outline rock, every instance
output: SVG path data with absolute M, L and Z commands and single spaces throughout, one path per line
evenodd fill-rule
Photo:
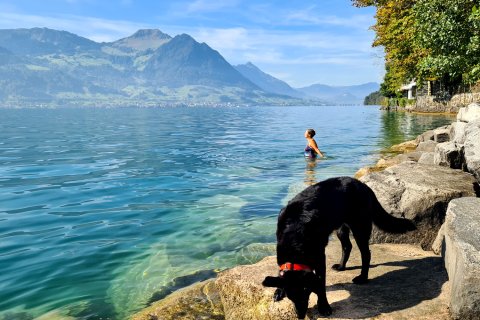
M 360 179 L 371 188 L 386 211 L 398 217 L 404 217 L 415 221 L 417 230 L 405 234 L 395 235 L 384 232 L 375 227 L 372 234 L 371 243 L 408 243 L 421 245 L 426 251 L 430 249 L 440 227 L 444 221 L 447 206 L 451 199 L 468 196 L 475 196 L 475 180 L 473 176 L 461 171 L 439 166 L 432 166 L 411 162 L 405 162 L 398 165 L 388 168 L 383 171 L 368 174 Z
M 462 169 L 464 162 L 464 150 L 463 146 L 458 146 L 453 142 L 445 142 L 443 143 L 439 143 L 436 147 L 434 157 L 434 164 L 447 167 L 454 169 Z
M 434 157 L 435 153 L 433 152 L 423 152 L 421 156 L 418 161 L 418 163 L 430 165 L 434 165 Z
M 457 116 L 457 120 L 463 122 L 471 122 L 475 120 L 480 119 L 480 105 L 477 103 L 473 103 L 464 108 L 460 108 L 458 113 Z
M 458 144 L 464 144 L 465 140 L 465 130 L 466 124 L 467 123 L 458 121 L 453 123 L 452 122 L 450 133 L 451 140 Z
M 397 320 L 402 319 L 449 319 L 448 308 L 449 284 L 447 280 L 442 258 L 411 245 L 380 244 L 371 246 L 372 257 L 369 283 L 365 285 L 355 285 L 350 281 L 358 275 L 361 263 L 358 250 L 353 249 L 346 271 L 340 272 L 329 269 L 331 265 L 338 262 L 341 254 L 340 242 L 334 238 L 326 248 L 327 264 L 327 296 L 334 313 L 328 319 L 363 319 L 368 318 Z M 254 265 L 240 266 L 223 272 L 218 275 L 216 282 L 223 304 L 226 320 L 278 320 L 297 319 L 291 301 L 286 298 L 279 302 L 273 302 L 274 288 L 264 288 L 261 284 L 266 275 L 274 276 L 278 274 L 278 268 L 275 257 L 268 257 Z M 312 293 L 306 319 L 316 319 L 323 318 L 316 311 L 316 296 Z
M 451 284 L 450 310 L 454 319 L 479 319 L 480 311 L 480 202 L 480 198 L 463 198 L 452 200 L 448 206 L 444 230 L 445 238 L 444 244 L 445 256 L 445 264 Z
M 434 134 L 433 130 L 431 130 L 424 132 L 425 133 L 419 135 L 415 140 L 418 143 L 432 140 L 433 142 L 434 138 Z
M 389 151 L 398 153 L 402 153 L 409 152 L 415 150 L 418 144 L 416 141 L 417 140 L 411 140 L 392 146 L 389 150 Z
M 473 174 L 477 179 L 480 183 L 480 118 L 467 124 L 465 131 L 466 132 L 465 147 L 465 159 L 467 170 Z
M 447 128 L 443 128 L 435 129 L 434 132 L 434 141 L 438 143 L 446 142 L 450 140 L 450 129 L 448 126 Z
M 438 143 L 432 140 L 427 140 L 429 141 L 420 142 L 417 147 L 416 150 L 417 151 L 430 152 L 434 152 L 435 150 L 435 148 Z
M 197 283 L 181 290 L 175 292 L 164 299 L 154 303 L 149 307 L 132 316 L 130 320 L 175 320 L 179 319 L 192 320 L 200 319 L 219 320 L 225 319 L 223 309 L 218 291 L 216 287 L 213 279 Z
M 439 255 L 443 255 L 443 250 L 445 223 L 443 223 L 439 230 L 439 231 L 437 234 L 437 236 L 432 245 L 432 250 L 435 254 Z

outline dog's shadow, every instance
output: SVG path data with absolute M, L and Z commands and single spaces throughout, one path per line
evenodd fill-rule
M 392 312 L 409 308 L 417 305 L 424 301 L 434 299 L 440 295 L 442 286 L 448 279 L 444 266 L 442 257 L 428 257 L 421 259 L 416 259 L 397 262 L 392 262 L 376 265 L 372 265 L 371 268 L 383 266 L 390 266 L 401 267 L 401 269 L 388 272 L 377 277 L 371 278 L 367 284 L 362 285 L 358 285 L 351 283 L 340 283 L 327 287 L 327 292 L 332 292 L 338 290 L 345 290 L 351 295 L 347 298 L 331 303 L 334 318 L 357 319 L 369 318 Z M 309 309 L 308 314 L 311 319 L 316 319 L 320 317 L 315 307 Z M 327 272 L 327 281 L 329 273 L 337 271 L 331 270 Z M 348 270 L 357 269 L 356 267 L 346 269 Z

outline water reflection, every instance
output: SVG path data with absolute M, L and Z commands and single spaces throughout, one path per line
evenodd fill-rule
M 455 115 L 448 115 L 444 114 L 438 115 L 421 115 L 403 112 L 395 112 L 383 111 L 381 117 L 382 131 L 380 144 L 383 149 L 405 141 L 413 139 L 419 134 L 430 129 L 449 124 L 455 120 Z
M 306 164 L 305 169 L 305 173 L 304 182 L 306 186 L 310 186 L 316 183 L 317 182 L 316 171 L 317 164 L 322 160 L 315 158 L 311 158 L 305 157 L 305 162 Z

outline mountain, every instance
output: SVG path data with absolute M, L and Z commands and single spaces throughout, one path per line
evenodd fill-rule
M 158 48 L 172 39 L 172 37 L 156 29 L 141 29 L 136 32 L 131 36 L 124 38 L 108 44 L 103 47 L 109 47 L 118 49 L 122 51 L 129 52 L 134 52 L 150 50 L 154 50 Z
M 46 28 L 34 28 L 32 29 L 8 29 L 0 30 L 0 46 L 18 55 L 33 55 L 56 54 L 73 54 L 79 52 L 99 51 L 101 47 L 101 44 L 65 31 L 59 31 Z
M 228 86 L 237 87 L 249 90 L 261 90 L 260 88 L 244 77 L 234 68 L 217 52 L 204 43 L 198 43 L 190 36 L 186 34 L 182 34 L 175 37 L 171 40 L 157 49 L 147 63 L 145 67 L 145 73 L 151 81 L 159 85 L 163 85 L 171 87 L 175 87 L 192 84 L 210 86 Z
M 245 77 L 262 89 L 267 92 L 299 98 L 303 98 L 307 95 L 294 89 L 289 85 L 285 82 L 278 79 L 264 72 L 250 62 L 247 63 L 242 65 L 235 66 L 236 69 Z
M 322 84 L 316 84 L 306 87 L 296 89 L 309 96 L 329 101 L 334 104 L 363 104 L 364 98 L 372 92 L 379 90 L 380 86 L 378 83 L 372 82 L 363 84 L 350 86 L 330 86 Z
M 140 30 L 128 37 L 111 42 L 99 43 L 68 32 L 42 28 L 20 29 L 0 30 L 0 107 L 11 106 L 61 106 L 68 105 L 91 106 L 122 106 L 133 105 L 150 106 L 180 104 L 300 104 L 301 100 L 264 91 L 227 62 L 217 51 L 185 34 L 173 37 L 154 29 Z

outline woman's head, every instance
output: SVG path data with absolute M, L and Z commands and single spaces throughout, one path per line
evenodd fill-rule
M 305 137 L 308 138 L 312 138 L 314 137 L 316 133 L 314 129 L 307 129 L 305 133 Z

